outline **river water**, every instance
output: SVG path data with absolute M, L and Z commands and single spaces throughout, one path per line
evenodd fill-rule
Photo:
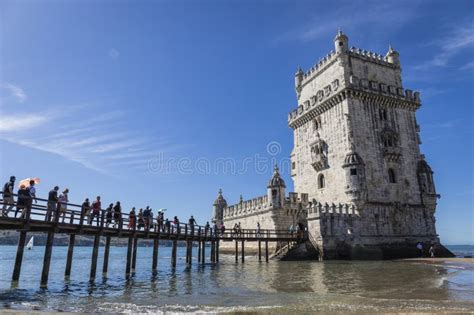
M 20 282 L 13 288 L 10 281 L 16 252 L 16 246 L 0 246 L 0 309 L 85 312 L 145 313 L 214 312 L 259 312 L 273 314 L 328 312 L 348 312 L 361 314 L 387 312 L 474 312 L 474 265 L 466 263 L 448 262 L 425 263 L 401 261 L 379 261 L 281 262 L 259 263 L 255 257 L 247 257 L 245 263 L 236 263 L 233 256 L 221 255 L 219 265 L 210 264 L 198 265 L 194 260 L 192 267 L 186 267 L 184 259 L 184 248 L 178 248 L 179 261 L 174 271 L 170 266 L 170 248 L 163 247 L 159 249 L 158 273 L 151 272 L 152 248 L 138 247 L 137 270 L 128 280 L 124 276 L 125 267 L 126 247 L 111 247 L 108 273 L 106 277 L 99 272 L 94 283 L 88 282 L 92 247 L 75 247 L 71 278 L 67 281 L 63 277 L 66 259 L 67 247 L 54 247 L 48 289 L 39 289 L 44 247 L 37 246 L 31 251 L 25 250 Z M 102 270 L 101 256 L 98 263 L 98 271 Z M 194 257 L 198 251 L 194 249 Z

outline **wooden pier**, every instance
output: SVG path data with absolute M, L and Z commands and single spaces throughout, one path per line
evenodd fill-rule
M 258 242 L 258 260 L 262 262 L 262 241 L 265 246 L 265 261 L 269 262 L 269 253 L 268 246 L 269 242 L 275 242 L 286 243 L 304 241 L 308 235 L 304 233 L 291 233 L 287 231 L 273 230 L 255 230 L 249 229 L 234 231 L 229 229 L 224 232 L 196 225 L 181 224 L 177 226 L 171 224 L 167 226 L 151 221 L 147 228 L 138 228 L 136 223 L 129 226 L 128 213 L 123 213 L 115 227 L 111 227 L 106 222 L 106 211 L 102 209 L 93 223 L 87 221 L 80 205 L 70 203 L 66 204 L 65 218 L 60 217 L 60 203 L 56 205 L 52 219 L 47 216 L 47 199 L 36 198 L 36 202 L 31 202 L 27 207 L 23 218 L 15 218 L 16 202 L 14 209 L 5 216 L 0 216 L 0 230 L 19 230 L 19 239 L 12 277 L 12 282 L 16 283 L 20 277 L 24 249 L 28 232 L 41 232 L 47 234 L 40 286 L 47 287 L 54 238 L 54 234 L 69 234 L 69 240 L 67 258 L 65 264 L 65 278 L 70 277 L 73 264 L 73 255 L 76 235 L 87 235 L 94 238 L 91 256 L 90 280 L 95 281 L 97 270 L 97 262 L 101 238 L 105 238 L 104 255 L 102 270 L 103 275 L 108 272 L 110 245 L 112 238 L 128 238 L 125 271 L 127 277 L 136 268 L 137 248 L 139 239 L 153 240 L 151 270 L 156 272 L 158 264 L 159 241 L 164 239 L 172 242 L 171 266 L 176 268 L 178 243 L 185 243 L 186 249 L 186 264 L 191 266 L 192 262 L 194 244 L 197 244 L 197 263 L 206 264 L 206 244 L 210 244 L 209 262 L 214 263 L 219 263 L 219 250 L 220 242 L 235 242 L 235 261 L 239 261 L 239 242 L 241 246 L 241 263 L 245 262 L 245 242 Z M 3 200 L 1 200 L 0 205 L 3 208 Z

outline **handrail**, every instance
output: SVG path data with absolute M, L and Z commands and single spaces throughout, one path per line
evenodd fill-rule
M 12 203 L 5 203 L 5 199 L 1 199 L 0 205 L 4 205 L 9 213 L 14 212 L 16 218 L 21 209 L 25 209 L 24 216 L 17 219 L 27 222 L 31 220 L 61 223 L 78 226 L 92 226 L 95 221 L 97 227 L 101 229 L 115 229 L 119 231 L 126 229 L 134 231 L 147 231 L 172 235 L 177 235 L 219 238 L 229 239 L 252 238 L 287 238 L 298 239 L 307 237 L 305 230 L 298 233 L 285 230 L 257 229 L 240 229 L 228 228 L 222 231 L 220 227 L 215 228 L 194 224 L 182 223 L 176 224 L 170 220 L 166 225 L 166 219 L 158 221 L 158 216 L 151 217 L 152 221 L 147 217 L 143 217 L 143 223 L 138 217 L 138 213 L 135 213 L 135 219 L 131 222 L 129 218 L 129 213 L 120 212 L 120 216 L 116 217 L 114 212 L 100 209 L 98 213 L 93 212 L 92 206 L 89 207 L 89 211 L 85 214 L 82 210 L 82 205 L 68 203 L 56 202 L 53 209 L 46 198 L 25 198 L 27 203 L 23 206 L 18 204 L 18 199 Z M 19 195 L 13 194 L 14 198 Z M 0 192 L 2 196 L 4 192 Z

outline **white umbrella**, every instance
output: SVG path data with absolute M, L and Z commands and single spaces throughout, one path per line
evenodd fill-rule
M 40 183 L 40 178 L 36 177 L 37 178 L 27 178 L 20 181 L 18 185 L 19 189 L 21 186 L 25 186 L 25 188 L 29 187 L 30 185 L 30 181 L 32 181 L 32 179 L 35 183 L 35 185 L 39 183 Z

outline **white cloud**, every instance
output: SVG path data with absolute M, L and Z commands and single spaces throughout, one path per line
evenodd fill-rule
M 406 21 L 410 20 L 416 16 L 416 3 L 412 3 L 409 8 L 398 3 L 384 3 L 367 1 L 362 7 L 359 2 L 347 3 L 336 10 L 320 10 L 315 18 L 308 22 L 302 23 L 302 26 L 297 30 L 290 31 L 282 35 L 278 40 L 291 40 L 295 39 L 305 41 L 314 40 L 329 35 L 335 35 L 338 29 L 340 28 L 347 33 L 353 30 L 364 28 L 372 30 L 394 29 L 402 26 Z
M 17 101 L 21 103 L 25 101 L 27 99 L 27 95 L 26 94 L 22 88 L 16 85 L 14 85 L 10 83 L 2 83 L 1 85 L 0 83 L 0 88 L 1 88 L 5 90 L 9 93 L 9 96 L 13 96 Z
M 474 70 L 474 61 L 470 61 L 472 62 L 469 62 L 459 68 L 459 70 Z
M 474 48 L 474 31 L 472 23 L 468 23 L 466 24 L 458 24 L 449 31 L 444 37 L 439 40 L 426 44 L 426 46 L 434 46 L 435 54 L 432 59 L 414 68 L 420 70 L 427 69 L 433 67 L 446 67 L 453 57 L 465 50 Z M 469 68 L 474 66 L 471 62 L 464 66 Z
M 46 123 L 50 119 L 46 116 L 36 115 L 2 115 L 0 118 L 0 132 L 5 133 L 18 132 L 30 130 Z

